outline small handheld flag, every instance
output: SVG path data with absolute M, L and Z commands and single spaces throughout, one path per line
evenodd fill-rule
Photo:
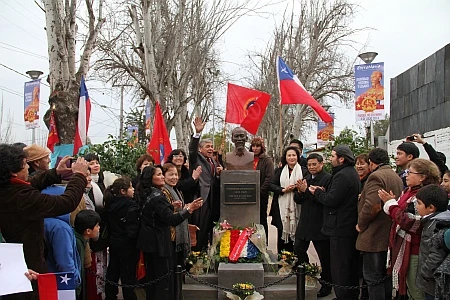
M 37 276 L 39 295 L 39 299 L 54 300 L 76 300 L 75 281 L 72 273 L 47 273 L 45 274 L 40 274 Z

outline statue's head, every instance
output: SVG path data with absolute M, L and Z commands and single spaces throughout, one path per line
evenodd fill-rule
M 247 142 L 248 138 L 247 132 L 244 128 L 240 127 L 237 127 L 233 129 L 231 139 L 234 144 L 237 151 L 243 151 L 245 148 L 245 143 Z

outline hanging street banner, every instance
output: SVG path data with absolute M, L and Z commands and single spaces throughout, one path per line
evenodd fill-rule
M 146 101 L 145 112 L 145 133 L 147 136 L 150 135 L 151 117 L 151 109 L 149 100 Z
M 374 63 L 355 66 L 355 105 L 356 121 L 368 121 L 385 120 L 384 102 L 384 62 L 379 63 Z
M 40 90 L 40 79 L 30 81 L 25 83 L 24 88 L 24 118 L 26 130 L 27 129 L 39 128 L 39 112 Z
M 135 146 L 138 142 L 138 133 L 139 129 L 137 125 L 131 125 L 127 127 L 127 135 L 128 145 L 131 146 Z
M 332 121 L 330 122 L 325 122 L 320 119 L 318 119 L 317 138 L 317 148 L 323 147 L 330 143 L 330 142 L 334 141 L 334 123 L 335 117 L 334 113 L 328 113 L 332 119 Z

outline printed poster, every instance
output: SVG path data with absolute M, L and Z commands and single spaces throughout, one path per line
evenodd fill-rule
M 40 79 L 31 81 L 25 82 L 24 88 L 24 116 L 26 130 L 27 129 L 39 128 L 39 112 L 40 90 Z
M 323 147 L 325 146 L 334 140 L 334 121 L 335 117 L 334 113 L 329 113 L 332 119 L 332 122 L 328 122 L 328 123 L 325 122 L 320 119 L 318 119 L 317 138 L 317 148 Z
M 374 63 L 355 66 L 355 105 L 356 121 L 368 121 L 385 120 L 384 102 L 384 62 L 379 63 Z

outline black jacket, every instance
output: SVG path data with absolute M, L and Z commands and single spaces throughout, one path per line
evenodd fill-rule
M 153 188 L 152 192 L 146 199 L 142 209 L 141 224 L 137 242 L 137 248 L 145 252 L 152 253 L 156 253 L 161 257 L 166 257 L 170 256 L 171 245 L 170 226 L 177 226 L 190 216 L 190 213 L 185 209 L 177 213 L 173 212 L 174 208 L 160 190 Z
M 108 212 L 109 241 L 110 246 L 119 246 L 124 247 L 128 246 L 135 247 L 137 234 L 139 229 L 139 219 L 137 214 L 138 210 L 138 206 L 132 199 L 125 197 L 114 197 L 105 205 Z
M 308 189 L 303 194 L 296 189 L 294 192 L 294 201 L 299 204 L 301 204 L 301 211 L 299 223 L 298 223 L 295 236 L 299 239 L 307 241 L 318 240 L 324 240 L 330 238 L 321 232 L 324 218 L 324 206 L 315 199 Z M 321 186 L 328 190 L 332 176 L 323 170 L 313 178 L 311 174 L 307 174 L 306 179 L 309 188 L 310 185 Z
M 176 187 L 179 190 L 183 193 L 184 202 L 187 203 L 191 203 L 194 199 L 194 192 L 199 189 L 198 188 L 198 181 L 194 180 L 192 176 L 192 172 L 188 171 L 190 170 L 184 166 L 182 166 L 180 172 L 181 174 L 177 184 Z
M 437 165 L 440 171 L 442 177 L 448 169 L 448 168 L 444 162 L 444 161 L 441 160 L 436 151 L 430 144 L 426 143 L 424 143 L 423 146 L 429 157 L 429 159 Z
M 315 198 L 324 205 L 324 221 L 322 231 L 325 235 L 332 237 L 348 237 L 357 236 L 356 226 L 358 215 L 357 207 L 358 201 L 358 196 L 361 191 L 361 185 L 359 177 L 353 165 L 347 164 L 333 168 L 333 173 L 329 189 L 325 191 L 318 189 L 315 192 Z

